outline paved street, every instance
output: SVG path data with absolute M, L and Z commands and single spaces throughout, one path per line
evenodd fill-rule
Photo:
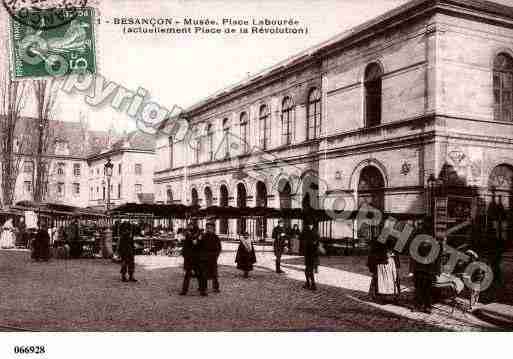
M 119 280 L 119 265 L 103 259 L 53 260 L 47 263 L 33 263 L 25 251 L 0 251 L 0 327 L 50 331 L 192 331 L 196 330 L 223 331 L 300 330 L 373 331 L 434 331 L 447 330 L 468 331 L 497 330 L 497 328 L 457 309 L 453 315 L 447 306 L 437 304 L 432 315 L 412 312 L 410 308 L 410 282 L 405 279 L 403 299 L 396 305 L 380 305 L 368 300 L 367 291 L 370 280 L 365 264 L 365 257 L 338 257 L 322 258 L 318 276 L 319 288 L 316 293 L 302 289 L 303 281 L 302 257 L 285 256 L 283 262 L 284 275 L 273 273 L 274 258 L 269 248 L 257 248 L 257 266 L 249 279 L 244 279 L 234 265 L 236 245 L 224 243 L 220 264 L 221 294 L 209 293 L 208 297 L 200 297 L 194 280 L 188 297 L 178 296 L 182 279 L 181 258 L 158 256 L 137 256 L 136 274 L 139 283 L 124 283 Z M 400 270 L 404 277 L 407 267 L 406 263 Z

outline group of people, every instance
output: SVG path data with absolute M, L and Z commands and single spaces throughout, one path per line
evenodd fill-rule
M 189 223 L 185 232 L 182 253 L 184 260 L 184 276 L 182 288 L 180 295 L 186 295 L 188 291 L 191 278 L 196 275 L 201 296 L 207 296 L 208 279 L 212 279 L 214 292 L 220 292 L 220 286 L 218 276 L 218 258 L 222 249 L 220 238 L 215 233 L 215 222 L 210 221 L 206 223 L 206 230 L 203 234 L 194 223 Z
M 27 229 L 25 223 L 24 218 L 20 217 L 16 226 L 13 218 L 8 218 L 2 226 L 2 231 L 0 235 L 0 248 L 5 249 L 12 249 L 18 247 L 27 247 L 27 241 L 32 248 L 32 258 L 37 261 L 41 260 L 46 261 L 50 258 L 50 237 L 48 232 L 48 228 L 45 221 L 41 220 L 38 225 L 38 228 L 33 228 Z
M 177 237 L 182 243 L 182 249 L 184 276 L 180 295 L 187 295 L 191 280 L 194 276 L 198 282 L 198 287 L 201 296 L 207 296 L 208 280 L 212 281 L 213 292 L 220 292 L 220 287 L 218 271 L 218 259 L 222 249 L 221 240 L 215 233 L 215 221 L 207 221 L 205 231 L 201 231 L 195 222 L 190 222 L 186 228 L 177 232 Z M 320 238 L 311 222 L 305 221 L 304 230 L 300 232 L 299 239 L 303 245 L 303 249 L 305 268 L 305 289 L 316 290 L 315 275 L 315 270 L 319 263 L 319 254 L 318 249 Z M 133 242 L 134 228 L 126 219 L 119 227 L 120 238 L 118 246 L 118 253 L 121 259 L 121 281 L 138 282 L 134 277 L 134 246 Z M 242 233 L 235 258 L 236 267 L 243 272 L 243 277 L 248 278 L 257 260 L 254 247 L 248 233 Z M 287 245 L 288 238 L 284 223 L 281 219 L 273 231 L 274 243 L 273 247 L 276 258 L 276 273 L 283 273 L 280 266 L 282 254 Z
M 274 254 L 275 254 L 275 267 L 276 273 L 284 273 L 281 268 L 281 258 L 287 246 L 291 247 L 290 240 L 292 235 L 296 235 L 300 244 L 301 250 L 304 257 L 306 282 L 304 288 L 307 289 L 316 290 L 315 279 L 314 273 L 317 272 L 317 268 L 319 264 L 319 254 L 320 238 L 316 230 L 313 222 L 308 220 L 304 220 L 304 227 L 302 232 L 299 231 L 299 228 L 296 224 L 292 231 L 285 227 L 283 220 L 279 220 L 278 226 L 274 228 L 272 233 Z

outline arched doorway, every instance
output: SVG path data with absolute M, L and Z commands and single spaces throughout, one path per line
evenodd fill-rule
M 256 186 L 256 207 L 267 207 L 267 191 L 266 186 L 263 182 L 259 181 Z M 267 222 L 265 218 L 258 218 L 257 223 L 257 236 L 263 238 L 267 237 Z
M 504 243 L 513 241 L 513 217 L 512 213 L 513 205 L 513 167 L 506 164 L 502 164 L 495 167 L 490 174 L 488 181 L 488 188 L 490 193 L 488 202 L 487 217 L 487 229 L 491 239 L 500 241 L 502 245 L 511 245 L 511 243 Z
M 360 209 L 362 206 L 367 205 L 382 212 L 385 210 L 385 197 L 384 193 L 385 183 L 384 177 L 378 168 L 373 166 L 367 166 L 361 170 L 358 185 L 358 208 Z M 379 226 L 366 223 L 358 227 L 358 237 L 368 241 L 377 238 L 380 230 Z
M 243 183 L 239 183 L 237 186 L 237 207 L 240 208 L 246 208 L 247 206 L 247 194 L 246 189 Z M 247 230 L 247 226 L 246 219 L 244 218 L 238 218 L 237 221 L 237 234 L 242 234 L 246 232 Z
M 196 206 L 199 205 L 199 198 L 197 190 L 194 187 L 191 191 L 191 204 L 192 206 Z
M 302 209 L 317 209 L 319 201 L 319 179 L 317 173 L 312 171 L 303 174 L 301 179 L 302 199 Z
M 221 185 L 220 188 L 220 207 L 227 207 L 228 205 L 228 190 L 226 186 L 227 185 Z M 228 234 L 228 219 L 224 218 L 223 218 L 221 219 L 220 220 L 220 233 L 223 234 Z
M 172 204 L 173 202 L 173 195 L 171 187 L 167 187 L 166 190 L 166 203 L 168 204 Z
M 279 197 L 280 209 L 288 209 L 292 207 L 292 198 L 291 194 L 292 190 L 291 187 L 290 182 L 284 179 L 280 180 L 278 189 L 279 191 Z M 287 228 L 290 227 L 290 219 L 285 219 L 285 224 Z
M 204 190 L 205 200 L 206 207 L 209 207 L 213 205 L 213 195 L 211 190 L 210 187 L 206 187 Z

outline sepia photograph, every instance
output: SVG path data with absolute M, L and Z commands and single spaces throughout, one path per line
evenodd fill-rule
M 509 332 L 513 330 L 513 0 L 62 0 L 1 0 L 0 15 L 0 341 L 10 357 L 60 358 L 50 341 L 68 334 L 95 335 L 93 342 L 115 334 L 127 342 L 144 341 L 148 332 L 171 341 L 188 332 L 193 348 L 200 333 L 216 333 L 225 339 L 271 337 L 288 332 L 291 346 L 321 333 L 336 343 L 339 333 L 416 333 L 421 344 L 431 333 Z M 374 358 L 387 343 L 384 335 L 376 346 Z M 257 354 L 261 349 L 255 340 L 247 341 Z M 355 354 L 370 341 L 364 338 Z

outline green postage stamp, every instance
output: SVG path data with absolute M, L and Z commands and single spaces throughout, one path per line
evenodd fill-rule
M 74 11 L 72 18 L 57 27 L 31 26 L 15 18 L 11 18 L 11 67 L 13 79 L 63 76 L 76 71 L 86 71 L 95 74 L 97 69 L 96 57 L 94 23 L 95 16 L 93 8 L 82 8 Z

